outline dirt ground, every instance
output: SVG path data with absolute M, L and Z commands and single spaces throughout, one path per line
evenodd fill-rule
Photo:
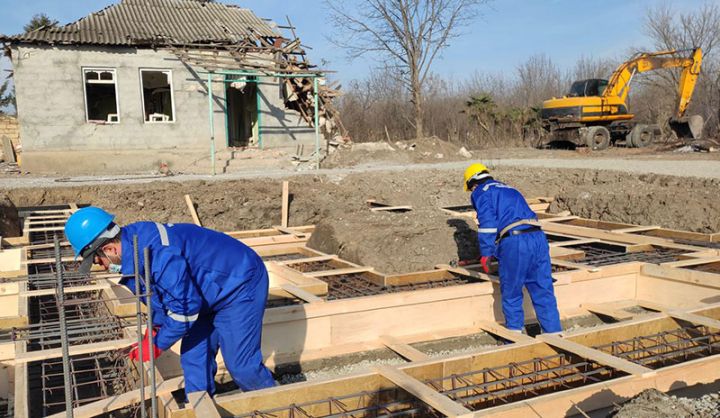
M 371 170 L 334 171 L 324 174 L 306 174 L 290 177 L 290 226 L 313 224 L 317 226 L 309 245 L 317 249 L 387 273 L 399 273 L 431 269 L 437 264 L 477 256 L 476 227 L 472 218 L 453 217 L 441 211 L 440 207 L 468 204 L 468 194 L 463 192 L 461 179 L 465 156 L 453 156 L 461 163 L 451 168 L 429 169 L 426 163 L 437 157 L 424 155 L 417 159 L 407 158 L 407 166 L 387 172 L 377 167 Z M 117 184 L 107 180 L 95 185 L 16 187 L 0 188 L 0 235 L 11 236 L 14 232 L 13 206 L 32 206 L 75 202 L 100 206 L 117 215 L 117 221 L 122 224 L 142 220 L 165 222 L 192 222 L 183 196 L 188 193 L 196 204 L 199 217 L 205 226 L 224 231 L 266 228 L 280 223 L 282 177 L 203 181 L 163 181 Z M 720 232 L 720 179 L 669 176 L 654 174 L 632 174 L 621 171 L 498 166 L 491 171 L 495 177 L 516 187 L 528 197 L 546 196 L 555 198 L 550 211 L 568 210 L 573 214 L 596 219 L 704 232 Z M 646 392 L 614 411 L 615 417 L 717 417 L 718 394 L 708 394 L 698 399 L 676 398 L 659 393 Z M 403 213 L 371 212 L 366 204 L 368 198 L 394 205 L 412 205 L 413 211 Z M 393 157 L 386 164 L 397 164 L 406 158 Z M 344 167 L 352 162 L 337 160 Z M 391 151 L 410 153 L 418 150 Z
M 323 251 L 337 254 L 351 261 L 374 267 L 381 272 L 394 273 L 432 269 L 435 264 L 477 256 L 475 226 L 472 218 L 453 218 L 438 209 L 443 206 L 467 204 L 469 196 L 462 191 L 461 180 L 462 170 L 415 170 L 411 164 L 403 171 L 383 172 L 379 171 L 322 175 L 305 174 L 291 179 L 290 225 L 314 224 L 318 227 L 309 245 Z M 702 232 L 720 232 L 720 210 L 718 203 L 719 180 L 682 178 L 654 175 L 629 176 L 619 172 L 499 167 L 492 171 L 495 177 L 516 187 L 529 197 L 548 196 L 557 198 L 551 208 L 556 211 L 568 210 L 577 215 L 603 220 L 660 226 Z M 197 207 L 199 216 L 205 226 L 225 231 L 265 228 L 280 224 L 281 180 L 246 179 L 226 181 L 159 182 L 115 185 L 111 182 L 89 186 L 0 189 L 0 199 L 6 195 L 15 206 L 54 204 L 73 202 L 98 205 L 117 215 L 118 222 L 127 223 L 142 220 L 166 222 L 192 222 L 183 195 L 190 194 Z M 412 205 L 414 211 L 402 213 L 371 212 L 366 203 L 367 198 L 395 205 Z
M 654 389 L 650 389 L 644 391 L 633 399 L 616 408 L 610 416 L 616 418 L 715 418 L 720 416 L 720 394 L 716 393 L 707 394 L 697 398 L 691 398 L 679 397 L 665 394 Z

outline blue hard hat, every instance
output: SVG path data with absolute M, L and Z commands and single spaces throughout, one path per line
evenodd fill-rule
M 76 257 L 81 255 L 82 251 L 96 240 L 112 224 L 115 216 L 100 208 L 90 206 L 78 210 L 70 216 L 65 225 L 65 234 L 72 247 Z

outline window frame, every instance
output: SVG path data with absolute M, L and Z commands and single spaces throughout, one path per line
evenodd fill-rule
M 84 99 L 86 123 L 91 124 L 121 124 L 121 116 L 119 100 L 119 84 L 117 68 L 113 67 L 91 66 L 83 66 L 81 68 L 82 86 Z M 97 120 L 89 120 L 89 105 L 87 93 L 87 84 L 88 84 L 86 76 L 88 72 L 96 72 L 100 73 L 105 72 L 109 72 L 113 74 L 113 83 L 115 87 L 115 98 L 117 114 L 117 121 L 104 121 L 101 123 Z
M 175 104 L 173 77 L 173 70 L 164 68 L 163 69 L 157 68 L 139 68 L 139 84 L 142 112 L 143 124 L 173 124 L 177 121 L 177 116 Z M 146 115 L 144 93 L 143 72 L 151 72 L 149 71 L 168 73 L 169 78 L 171 102 L 172 120 L 164 121 L 158 121 L 146 120 Z

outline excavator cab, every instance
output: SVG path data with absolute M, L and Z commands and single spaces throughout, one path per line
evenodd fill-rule
M 587 79 L 573 82 L 567 95 L 567 97 L 584 97 L 601 96 L 608 84 L 608 80 L 602 79 Z

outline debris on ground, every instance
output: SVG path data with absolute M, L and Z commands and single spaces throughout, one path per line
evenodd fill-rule
M 327 168 L 361 166 L 380 162 L 413 163 L 462 160 L 472 158 L 473 154 L 464 147 L 435 137 L 428 137 L 402 141 L 397 141 L 393 143 L 383 142 L 354 143 L 349 147 L 337 149 L 322 166 Z
M 706 394 L 699 398 L 688 398 L 665 394 L 655 389 L 649 389 L 642 392 L 630 400 L 615 408 L 615 410 L 609 416 L 616 418 L 715 418 L 720 417 L 720 394 L 716 393 Z

